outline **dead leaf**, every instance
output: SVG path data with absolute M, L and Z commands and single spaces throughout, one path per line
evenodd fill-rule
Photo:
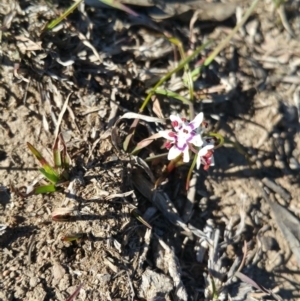
M 37 42 L 37 43 L 24 36 L 16 36 L 15 39 L 17 40 L 17 44 L 20 50 L 23 54 L 27 51 L 33 51 L 40 50 L 42 49 L 41 44 L 42 46 L 42 41 Z
M 153 108 L 152 106 L 153 111 L 156 115 L 158 117 L 162 119 L 164 118 L 161 108 L 159 101 L 156 95 L 154 95 L 151 97 L 153 102 Z

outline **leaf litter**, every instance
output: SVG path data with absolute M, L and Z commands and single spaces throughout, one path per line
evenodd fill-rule
M 293 3 L 286 2 L 278 12 L 271 1 L 260 1 L 253 17 L 232 39 L 230 43 L 202 73 L 195 81 L 195 111 L 204 110 L 215 132 L 221 132 L 226 138 L 224 147 L 217 150 L 215 168 L 191 178 L 188 198 L 184 192 L 185 165 L 179 168 L 173 181 L 165 181 L 157 190 L 154 185 L 158 171 L 143 158 L 125 154 L 119 141 L 111 142 L 110 138 L 116 130 L 118 138 L 126 136 L 129 126 L 125 118 L 115 123 L 123 115 L 135 118 L 146 92 L 180 61 L 175 46 L 156 36 L 164 32 L 183 40 L 185 49 L 201 46 L 200 41 L 211 39 L 216 44 L 208 46 L 211 52 L 234 25 L 234 9 L 228 23 L 196 22 L 190 26 L 189 22 L 195 12 L 199 20 L 211 15 L 212 8 L 201 14 L 192 9 L 188 20 L 177 20 L 172 5 L 163 6 L 160 0 L 156 7 L 134 8 L 147 17 L 139 20 L 111 8 L 96 8 L 86 3 L 50 32 L 43 32 L 44 26 L 67 8 L 59 4 L 3 1 L 0 6 L 1 26 L 0 128 L 3 139 L 0 146 L 1 220 L 0 253 L 2 266 L 0 300 L 100 300 L 206 300 L 217 299 L 246 300 L 261 299 L 260 291 L 276 298 L 274 288 L 279 287 L 278 295 L 285 300 L 297 300 L 299 277 L 294 271 L 299 261 L 299 208 L 297 200 L 299 193 L 299 102 L 297 97 L 299 42 L 290 35 L 299 36 L 298 15 Z M 11 181 L 15 187 L 32 185 L 39 176 L 35 160 L 26 149 L 26 142 L 37 146 L 46 158 L 58 133 L 58 127 L 64 134 L 64 140 L 74 164 L 66 193 L 35 195 L 25 200 L 9 189 Z M 176 93 L 184 99 L 188 98 L 180 73 L 174 73 L 162 88 L 173 93 L 157 95 L 159 110 L 165 117 L 175 112 L 189 117 L 188 104 L 177 100 Z M 269 187 L 275 194 L 273 201 L 261 202 L 264 193 L 254 184 L 249 185 L 249 176 Z M 148 132 L 161 127 L 162 117 L 158 118 L 148 105 L 145 115 L 152 121 Z M 232 146 L 241 144 L 254 163 L 250 169 L 245 157 Z M 250 5 L 250 1 L 241 1 L 237 6 L 236 18 Z M 52 215 L 65 217 L 69 215 L 73 218 L 59 223 L 51 221 Z M 248 243 L 243 269 L 236 273 L 244 255 L 244 241 Z M 158 23 L 150 19 L 159 13 L 165 21 Z M 76 238 L 84 233 L 84 239 Z

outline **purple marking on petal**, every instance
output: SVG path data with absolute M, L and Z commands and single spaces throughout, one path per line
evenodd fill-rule
M 187 146 L 187 142 L 186 144 L 185 142 L 181 148 L 176 142 L 175 146 L 176 144 L 176 148 L 183 152 Z
M 195 129 L 195 125 L 194 127 L 193 123 L 189 123 L 188 125 L 193 131 Z
M 194 138 L 195 134 L 192 132 L 191 131 L 190 136 L 185 140 L 188 142 L 189 142 Z

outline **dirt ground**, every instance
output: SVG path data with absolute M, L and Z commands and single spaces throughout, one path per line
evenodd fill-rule
M 229 18 L 221 22 L 213 20 L 192 23 L 173 17 L 160 22 L 134 18 L 121 10 L 82 6 L 52 31 L 43 31 L 45 25 L 70 5 L 72 1 L 18 1 L 2 0 L 0 4 L 0 138 L 0 300 L 66 300 L 82 284 L 77 300 L 281 300 L 300 300 L 300 226 L 299 222 L 300 210 L 300 136 L 299 132 L 300 100 L 300 1 L 288 1 L 277 11 L 271 1 L 261 1 L 246 24 L 195 82 L 195 112 L 203 111 L 210 129 L 226 137 L 225 145 L 214 152 L 215 166 L 195 173 L 188 194 L 184 188 L 188 166 L 184 165 L 170 174 L 167 180 L 154 192 L 151 174 L 156 179 L 162 173 L 162 162 L 145 164 L 118 150 L 112 145 L 111 134 L 116 120 L 126 112 L 138 112 L 148 90 L 180 61 L 178 49 L 161 36 L 162 31 L 181 40 L 187 53 L 209 39 L 213 41 L 189 66 L 193 70 L 199 61 L 211 52 L 231 30 L 249 5 L 250 1 L 230 1 L 238 7 Z M 60 127 L 72 159 L 71 179 L 64 191 L 22 198 L 11 188 L 25 189 L 30 186 L 45 183 L 38 170 L 38 163 L 25 144 L 30 141 L 51 162 L 51 151 L 59 116 L 67 104 Z M 172 97 L 157 96 L 165 118 L 176 112 L 188 117 L 188 107 Z M 189 97 L 180 72 L 168 80 L 163 87 Z M 50 218 L 52 211 L 60 207 L 74 208 L 71 221 L 55 222 Z M 137 130 L 137 141 L 160 129 L 163 125 L 143 123 Z M 132 121 L 125 120 L 117 125 L 121 141 L 127 134 Z M 235 273 L 241 264 L 241 273 L 264 287 L 262 291 Z M 84 233 L 82 239 L 75 241 L 62 241 L 63 237 L 72 233 Z M 135 217 L 137 211 L 152 227 L 147 227 Z M 151 103 L 143 114 L 156 117 Z M 147 15 L 147 8 L 135 7 L 141 15 Z M 154 143 L 148 153 L 157 151 L 158 145 Z M 212 294 L 213 286 L 219 291 L 217 296 Z

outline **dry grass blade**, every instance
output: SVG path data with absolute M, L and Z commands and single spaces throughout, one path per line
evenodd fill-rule
M 135 113 L 131 112 L 128 112 L 123 115 L 117 120 L 112 129 L 111 135 L 113 144 L 118 151 L 120 151 L 117 141 L 118 141 L 118 134 L 117 136 L 118 131 L 117 127 L 120 122 L 124 119 L 135 119 L 131 127 L 130 131 L 131 131 L 126 138 L 123 144 L 123 148 L 125 151 L 127 150 L 132 136 L 137 125 L 139 120 L 143 120 L 147 122 L 156 122 L 160 123 L 165 124 L 165 119 L 158 118 L 140 114 Z
M 69 93 L 66 99 L 59 115 L 58 120 L 56 126 L 55 132 L 54 133 L 55 139 L 57 138 L 59 131 L 61 122 L 63 118 L 65 112 L 68 106 L 68 102 L 72 93 Z
M 113 0 L 98 0 L 105 4 L 113 7 L 124 11 L 136 17 L 140 16 L 134 11 L 120 2 L 121 1 Z
M 286 209 L 280 205 L 276 202 L 273 194 L 270 194 L 270 198 L 267 194 L 259 185 L 254 179 L 253 181 L 253 185 L 258 188 L 266 202 L 268 203 L 272 210 L 276 223 L 278 227 L 282 233 L 283 238 L 286 240 L 298 263 L 300 266 L 300 224 L 299 220 Z
M 165 119 L 158 118 L 156 117 L 152 117 L 147 115 L 137 114 L 139 113 L 128 112 L 121 116 L 117 122 L 117 124 L 120 120 L 125 119 L 137 119 L 142 120 L 148 122 L 156 122 L 160 123 L 165 124 Z
M 70 297 L 65 300 L 67 301 L 71 301 L 75 300 L 75 299 L 78 295 L 80 291 L 81 287 L 82 288 L 84 284 L 83 282 L 82 284 L 80 284 L 73 294 L 69 296 Z
M 75 211 L 75 208 L 55 208 L 51 215 L 52 215 L 52 220 L 55 221 L 60 221 L 58 222 L 67 221 L 71 221 L 71 216 L 69 215 Z
M 179 261 L 174 252 L 161 238 L 157 238 L 160 244 L 164 250 L 164 259 L 163 259 L 167 264 L 168 268 L 168 272 L 172 279 L 175 287 L 176 300 L 187 301 L 188 297 L 186 289 L 181 279 L 181 272 L 179 266 L 180 266 Z
M 155 96 L 152 97 L 153 104 L 152 109 L 154 113 L 155 113 L 157 117 L 163 119 L 164 117 L 160 104 L 160 103 L 157 97 Z
M 272 290 L 267 289 L 250 278 L 244 274 L 238 271 L 235 274 L 236 278 L 237 277 L 244 282 L 249 284 L 258 290 L 266 294 L 275 298 L 276 300 L 281 301 L 282 301 L 282 298 L 276 294 L 272 292 Z
M 287 16 L 285 10 L 284 3 L 282 3 L 277 9 L 279 15 L 281 19 L 283 25 L 286 30 L 290 35 L 291 37 L 295 38 L 295 35 L 288 21 Z
M 286 240 L 290 247 L 299 265 L 300 265 L 300 224 L 299 220 L 287 210 L 283 207 L 275 202 L 270 200 L 269 203 L 275 218 L 275 220 L 279 228 L 282 233 L 283 238 Z
M 262 179 L 262 183 L 272 190 L 277 193 L 287 202 L 291 200 L 291 196 L 289 192 L 288 192 L 276 183 L 270 179 L 266 177 Z
M 186 233 L 191 234 L 191 231 L 183 221 L 180 217 L 174 205 L 170 199 L 167 194 L 162 191 L 158 190 L 154 190 L 154 185 L 145 178 L 142 174 L 137 172 L 132 176 L 133 183 L 136 188 L 141 194 L 155 205 L 171 223 L 183 229 Z
M 150 137 L 146 138 L 139 142 L 138 143 L 137 145 L 131 153 L 133 155 L 135 154 L 140 150 L 146 147 L 153 142 L 153 140 L 160 138 L 162 136 L 158 133 L 151 135 Z

